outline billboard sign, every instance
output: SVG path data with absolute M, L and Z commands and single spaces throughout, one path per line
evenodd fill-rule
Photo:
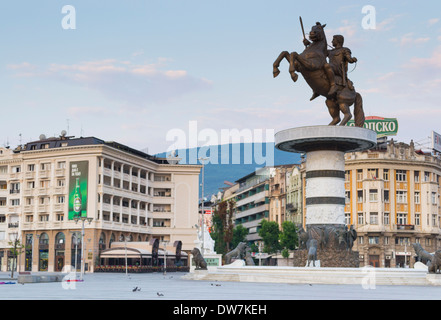
M 69 191 L 68 214 L 68 220 L 72 220 L 76 217 L 87 217 L 87 200 L 88 178 L 88 161 L 79 161 L 70 163 L 69 180 Z
M 398 131 L 398 122 L 396 118 L 386 118 L 375 116 L 369 116 L 365 118 L 364 128 L 372 130 L 376 132 L 378 138 L 386 136 L 395 136 Z M 355 126 L 354 120 L 349 120 L 346 126 Z
M 432 149 L 436 151 L 441 152 L 441 135 L 437 133 L 434 131 L 432 131 Z

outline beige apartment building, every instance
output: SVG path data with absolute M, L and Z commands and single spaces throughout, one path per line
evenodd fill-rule
M 381 267 L 394 267 L 413 266 L 415 253 L 411 244 L 418 243 L 427 251 L 433 252 L 441 248 L 440 210 L 441 172 L 441 158 L 415 150 L 414 144 L 396 143 L 391 139 L 386 147 L 382 147 L 364 152 L 348 153 L 345 157 L 345 179 L 346 201 L 345 212 L 347 225 L 355 225 L 359 237 L 352 248 L 360 252 L 360 265 L 371 265 Z
M 154 238 L 169 246 L 178 241 L 182 241 L 182 250 L 191 250 L 197 237 L 199 181 L 200 165 L 180 165 L 177 158 L 170 161 L 152 156 L 115 142 L 107 142 L 93 137 L 79 138 L 61 136 L 32 142 L 13 150 L 0 147 L 0 271 L 8 271 L 11 267 L 10 241 L 17 239 L 27 247 L 18 258 L 19 271 L 61 271 L 65 265 L 74 265 L 75 260 L 79 261 L 82 244 L 86 271 L 93 271 L 103 250 L 111 248 L 111 243 L 149 242 Z M 84 223 L 84 244 L 76 242 L 83 224 L 72 219 L 72 199 L 81 186 L 82 211 L 78 215 L 88 218 Z M 79 183 L 80 172 L 82 181 Z

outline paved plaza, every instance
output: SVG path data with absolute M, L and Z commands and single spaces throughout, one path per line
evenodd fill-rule
M 1 282 L 7 283 L 0 285 L 0 300 L 130 300 L 216 300 L 220 301 L 231 300 L 359 300 L 409 300 L 422 299 L 426 300 L 441 299 L 441 286 L 376 286 L 370 289 L 364 289 L 362 285 L 334 285 L 266 283 L 232 282 L 187 280 L 180 278 L 186 273 L 152 273 L 142 274 L 106 273 L 84 274 L 84 282 L 63 282 L 18 284 L 15 279 L 15 284 L 8 284 L 7 273 L 0 273 Z

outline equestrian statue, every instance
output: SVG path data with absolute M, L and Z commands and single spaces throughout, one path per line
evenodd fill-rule
M 332 42 L 333 48 L 329 50 L 324 30 L 325 26 L 318 22 L 311 28 L 308 41 L 306 38 L 301 17 L 300 21 L 303 33 L 305 49 L 302 53 L 283 51 L 276 60 L 273 65 L 273 76 L 277 77 L 280 72 L 279 68 L 281 61 L 285 58 L 289 63 L 289 70 L 292 80 L 296 82 L 299 75 L 295 72 L 300 72 L 313 91 L 311 100 L 323 95 L 326 99 L 326 104 L 332 119 L 329 125 L 339 125 L 344 126 L 352 117 L 349 106 L 354 105 L 354 118 L 355 126 L 359 127 L 363 127 L 365 119 L 362 98 L 360 94 L 356 92 L 352 82 L 347 78 L 348 63 L 356 63 L 357 59 L 351 56 L 351 52 L 348 48 L 343 47 L 344 39 L 342 35 L 334 35 Z M 343 115 L 343 119 L 340 118 L 340 111 Z

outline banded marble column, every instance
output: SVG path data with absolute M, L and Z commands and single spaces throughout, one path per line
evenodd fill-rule
M 305 192 L 306 204 L 306 226 L 327 224 L 336 225 L 345 225 L 345 220 L 344 208 L 345 204 L 345 194 L 344 179 L 345 175 L 344 166 L 344 152 L 331 150 L 322 150 L 320 151 L 311 151 L 306 153 L 306 188 Z

